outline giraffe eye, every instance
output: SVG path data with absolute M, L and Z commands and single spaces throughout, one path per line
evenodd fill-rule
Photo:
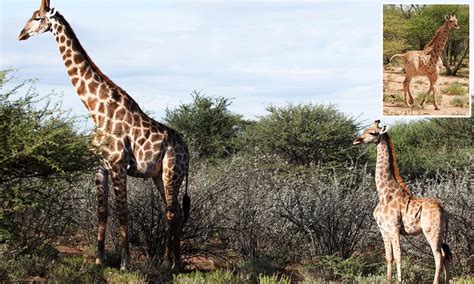
M 375 132 L 370 132 L 369 134 L 373 136 L 377 136 L 379 134 Z

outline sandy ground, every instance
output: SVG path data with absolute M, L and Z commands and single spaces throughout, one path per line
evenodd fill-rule
M 414 105 L 410 108 L 406 107 L 403 99 L 403 82 L 405 77 L 402 66 L 394 66 L 390 65 L 384 67 L 383 78 L 383 94 L 384 98 L 383 107 L 383 116 L 465 116 L 469 115 L 470 106 L 469 103 L 470 98 L 469 93 L 469 79 L 465 77 L 457 77 L 440 75 L 436 85 L 436 89 L 437 94 L 441 94 L 441 104 L 438 99 L 439 110 L 435 110 L 432 102 L 426 102 L 423 109 L 418 103 Z M 450 84 L 458 81 L 466 90 L 467 105 L 463 107 L 459 107 L 451 105 L 451 101 L 456 97 L 460 97 L 443 93 L 443 90 Z M 419 76 L 412 79 L 410 86 L 411 91 L 416 103 L 419 95 L 428 91 L 429 87 L 429 79 L 425 76 Z

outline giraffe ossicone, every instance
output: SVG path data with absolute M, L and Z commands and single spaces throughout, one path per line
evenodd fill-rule
M 430 86 L 427 95 L 423 97 L 420 104 L 423 108 L 427 98 L 431 92 L 433 99 L 433 103 L 436 111 L 440 109 L 437 102 L 435 86 L 439 76 L 440 69 L 442 65 L 440 57 L 444 50 L 451 29 L 459 29 L 458 21 L 455 15 L 445 17 L 445 23 L 440 26 L 431 40 L 421 51 L 408 51 L 402 54 L 396 54 L 391 57 L 389 61 L 390 62 L 395 58 L 399 57 L 403 59 L 405 72 L 405 78 L 403 84 L 403 88 L 405 103 L 410 108 L 414 102 L 414 100 L 410 88 L 410 84 L 413 77 L 418 76 L 427 76 L 430 82 Z
M 388 126 L 380 126 L 380 120 L 376 120 L 367 130 L 354 140 L 353 144 L 376 144 L 377 154 L 375 179 L 378 196 L 378 203 L 373 214 L 382 235 L 385 248 L 387 267 L 387 279 L 390 283 L 392 276 L 392 263 L 394 259 L 397 267 L 397 281 L 402 282 L 401 262 L 400 235 L 416 235 L 423 233 L 430 245 L 434 256 L 436 268 L 433 283 L 438 283 L 442 267 L 444 268 L 445 278 L 445 283 L 449 283 L 451 254 L 449 247 L 446 243 L 446 238 L 448 227 L 447 213 L 439 201 L 435 199 L 417 197 L 413 195 L 411 191 L 400 176 L 393 144 L 387 132 Z
M 129 263 L 128 214 L 126 183 L 126 175 L 152 179 L 165 203 L 168 226 L 165 237 L 164 262 L 170 264 L 172 260 L 174 267 L 180 269 L 182 265 L 180 251 L 180 240 L 182 232 L 182 225 L 189 215 L 190 201 L 187 195 L 187 183 L 189 163 L 188 149 L 181 137 L 176 131 L 148 117 L 128 94 L 105 75 L 101 71 L 90 58 L 67 21 L 55 8 L 50 8 L 50 0 L 42 0 L 39 10 L 35 11 L 19 35 L 19 40 L 25 40 L 32 36 L 46 32 L 53 32 L 70 79 L 78 95 L 90 114 L 95 126 L 92 142 L 97 148 L 102 159 L 102 164 L 95 174 L 97 193 L 99 222 L 98 227 L 98 250 L 96 264 L 104 264 L 105 236 L 108 212 L 109 177 L 116 196 L 117 208 L 120 226 L 119 231 L 121 246 L 121 269 L 128 269 Z M 186 178 L 186 191 L 182 209 L 178 201 L 179 188 Z

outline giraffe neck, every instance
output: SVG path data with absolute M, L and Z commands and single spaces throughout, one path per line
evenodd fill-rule
M 448 22 L 445 22 L 436 32 L 435 34 L 429 43 L 425 46 L 424 50 L 428 49 L 429 48 L 430 49 L 429 53 L 431 56 L 430 61 L 437 62 L 442 53 L 443 52 L 449 36 L 450 28 L 448 24 Z
M 61 14 L 57 12 L 55 17 L 52 21 L 52 31 L 55 37 L 66 68 L 71 81 L 75 89 L 81 100 L 89 112 L 96 126 L 100 127 L 113 118 L 116 108 L 110 108 L 111 104 L 120 105 L 124 105 L 126 101 L 131 101 L 136 105 L 134 101 L 126 95 L 124 91 L 103 74 L 90 58 L 81 44 L 69 24 Z
M 380 141 L 377 146 L 377 151 L 376 174 L 375 180 L 380 200 L 384 199 L 385 200 L 390 199 L 389 195 L 390 196 L 394 194 L 405 194 L 411 196 L 412 194 L 409 188 L 408 188 L 399 174 L 398 167 L 396 162 L 396 158 L 393 145 L 387 133 L 381 135 Z M 389 186 L 392 184 L 399 185 L 395 187 Z

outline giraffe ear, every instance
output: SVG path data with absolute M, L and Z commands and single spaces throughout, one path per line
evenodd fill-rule
M 389 127 L 390 126 L 386 125 L 384 127 L 383 125 L 382 132 L 381 130 L 380 134 L 383 134 L 387 132 Z
M 449 21 L 449 16 L 447 15 L 445 15 L 445 20 L 448 21 Z

